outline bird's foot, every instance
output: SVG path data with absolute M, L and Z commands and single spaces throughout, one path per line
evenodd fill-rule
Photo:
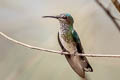
M 69 55 L 71 53 L 68 51 L 61 51 L 60 54 L 62 55 Z M 66 54 L 64 54 L 65 52 Z M 67 54 L 67 53 L 68 53 L 69 54 Z
M 63 55 L 64 53 L 63 52 L 65 51 L 61 51 L 60 54 Z
M 77 51 L 78 50 L 74 51 L 73 56 L 76 56 L 77 52 Z

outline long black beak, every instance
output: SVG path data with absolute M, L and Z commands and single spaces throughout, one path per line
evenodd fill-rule
M 56 18 L 57 19 L 61 17 L 56 16 L 43 16 L 43 18 Z

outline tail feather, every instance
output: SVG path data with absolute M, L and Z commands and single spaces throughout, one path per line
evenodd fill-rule
M 88 62 L 87 67 L 86 67 L 83 69 L 87 72 L 93 72 L 93 70 L 89 63 Z
M 85 72 L 93 72 L 93 70 L 86 57 L 83 56 L 82 59 L 80 56 L 79 59 L 81 62 L 82 67 L 83 66 Z
M 79 56 L 66 55 L 65 56 L 68 62 L 72 68 L 80 77 L 85 78 L 85 72 L 82 66 L 81 67 L 81 63 L 79 59 Z
M 86 75 L 85 77 L 85 72 L 92 72 L 93 70 L 88 61 L 86 57 L 85 57 L 83 61 L 79 56 L 67 55 L 65 55 L 66 58 L 68 62 L 74 71 L 81 77 L 82 77 L 83 80 L 87 80 Z M 85 63 L 84 61 L 85 59 Z

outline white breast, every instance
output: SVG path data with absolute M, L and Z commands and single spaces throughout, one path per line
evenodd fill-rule
M 76 49 L 77 50 L 75 45 L 73 43 L 69 43 L 64 40 L 61 36 L 62 33 L 59 31 L 59 36 L 61 43 L 67 51 L 69 51 L 72 55 L 75 51 L 76 53 Z

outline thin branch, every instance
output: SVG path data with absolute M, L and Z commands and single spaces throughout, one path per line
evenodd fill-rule
M 99 0 L 95 0 L 98 5 L 102 8 L 109 17 L 113 23 L 114 23 L 116 27 L 119 31 L 120 33 L 120 26 L 112 15 L 110 11 L 106 8 L 105 9 L 104 5 L 99 2 Z
M 21 45 L 25 47 L 27 47 L 31 49 L 39 50 L 49 52 L 61 54 L 61 52 L 59 51 L 52 50 L 41 48 L 29 45 L 16 40 L 8 36 L 1 32 L 0 31 L 0 35 L 9 40 L 17 44 Z M 67 52 L 63 52 L 63 54 L 69 54 Z
M 71 55 L 67 52 L 58 51 L 47 49 L 41 48 L 29 45 L 16 40 L 8 36 L 1 32 L 0 31 L 0 35 L 5 38 L 15 43 L 23 46 L 31 49 L 44 51 L 47 52 L 55 53 L 60 54 L 62 53 L 64 55 Z M 110 55 L 96 54 L 80 54 L 76 53 L 76 56 L 80 56 L 93 57 L 109 57 L 116 58 L 120 58 L 120 55 Z
M 120 12 L 120 4 L 118 0 L 111 0 L 114 5 L 119 12 Z

